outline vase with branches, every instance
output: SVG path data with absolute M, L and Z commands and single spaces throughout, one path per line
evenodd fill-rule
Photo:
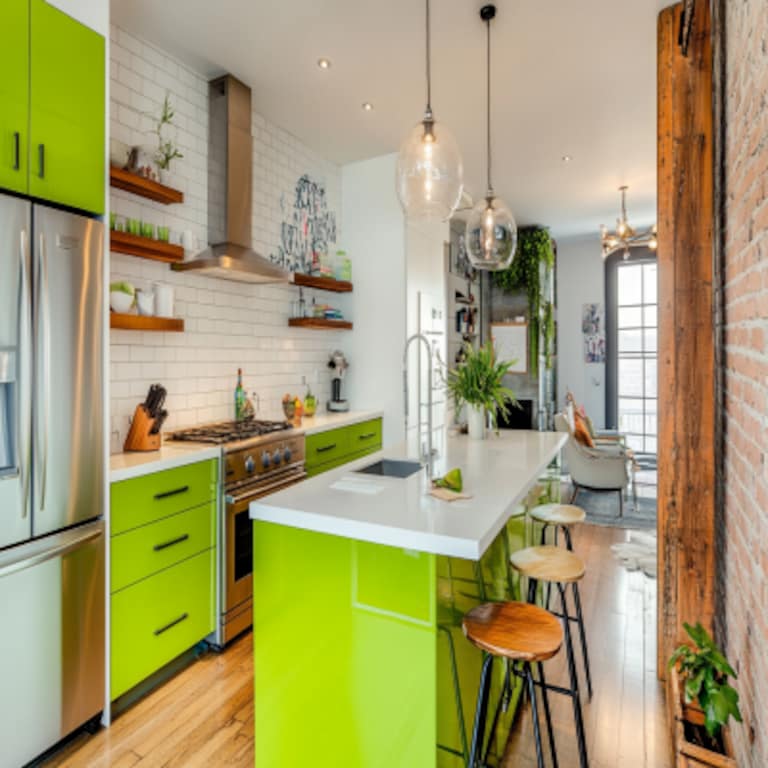
M 161 113 L 153 131 L 157 139 L 157 149 L 154 157 L 162 176 L 167 176 L 170 171 L 171 162 L 176 159 L 181 159 L 185 156 L 180 152 L 175 140 L 167 136 L 168 130 L 174 126 L 173 120 L 175 116 L 175 112 L 171 104 L 170 96 L 167 92 L 161 109 Z

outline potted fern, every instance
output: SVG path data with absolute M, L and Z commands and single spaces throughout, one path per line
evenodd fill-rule
M 675 748 L 679 758 L 678 765 L 694 768 L 708 767 L 727 768 L 736 768 L 736 762 L 730 755 L 730 741 L 727 726 L 730 717 L 741 723 L 738 692 L 727 682 L 729 678 L 737 679 L 737 675 L 726 658 L 699 622 L 695 627 L 685 623 L 684 628 L 694 644 L 682 644 L 675 651 L 669 661 L 672 677 L 671 681 L 673 701 L 675 709 Z
M 492 344 L 488 342 L 476 350 L 469 343 L 464 346 L 464 358 L 462 363 L 448 372 L 446 382 L 447 389 L 455 404 L 457 413 L 465 404 L 467 408 L 469 434 L 472 439 L 483 439 L 489 413 L 495 429 L 497 425 L 497 411 L 506 415 L 510 406 L 517 404 L 513 391 L 503 385 L 503 380 L 516 361 L 496 361 Z

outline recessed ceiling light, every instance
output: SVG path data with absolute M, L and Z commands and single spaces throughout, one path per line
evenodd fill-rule
M 364 102 L 362 105 L 362 109 L 365 111 L 369 112 L 373 110 L 373 106 L 372 103 L 368 102 Z
M 573 159 L 571 155 L 566 154 L 562 156 L 561 160 L 565 163 L 570 163 Z
M 322 57 L 317 61 L 318 67 L 325 70 L 329 69 L 331 66 L 331 62 L 328 58 Z

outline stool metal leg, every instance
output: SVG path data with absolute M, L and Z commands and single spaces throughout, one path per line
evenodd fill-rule
M 581 605 L 579 587 L 575 581 L 572 585 L 576 612 L 577 622 L 579 628 L 584 666 L 585 670 L 589 697 L 592 698 L 593 692 L 590 667 L 586 635 Z
M 531 713 L 533 725 L 538 768 L 545 768 L 544 763 L 537 706 L 536 691 L 531 667 L 530 663 L 525 662 L 523 669 L 524 675 L 527 684 L 531 705 Z
M 469 764 L 469 768 L 481 768 L 479 758 L 482 753 L 482 743 L 484 738 L 485 726 L 491 682 L 491 672 L 493 656 L 485 653 L 483 662 L 474 722 Z
M 566 546 L 569 551 L 574 551 L 573 547 L 571 534 L 568 526 L 561 526 L 563 530 L 564 535 L 566 542 Z
M 577 674 L 570 628 L 570 621 L 567 616 L 566 596 L 564 586 L 558 582 L 558 589 L 560 593 L 562 609 L 565 617 L 563 622 L 568 666 L 571 685 L 571 693 L 581 768 L 589 768 L 586 743 Z
M 547 726 L 550 749 L 552 760 L 553 768 L 558 768 L 558 762 L 551 715 L 545 676 L 542 662 L 537 663 L 540 685 L 542 692 L 543 704 Z

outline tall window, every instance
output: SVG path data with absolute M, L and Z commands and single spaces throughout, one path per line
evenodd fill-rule
M 616 334 L 615 338 L 617 415 L 618 429 L 627 435 L 627 443 L 638 453 L 655 454 L 657 450 L 657 420 L 658 408 L 657 385 L 657 266 L 655 260 L 617 261 L 616 268 Z

